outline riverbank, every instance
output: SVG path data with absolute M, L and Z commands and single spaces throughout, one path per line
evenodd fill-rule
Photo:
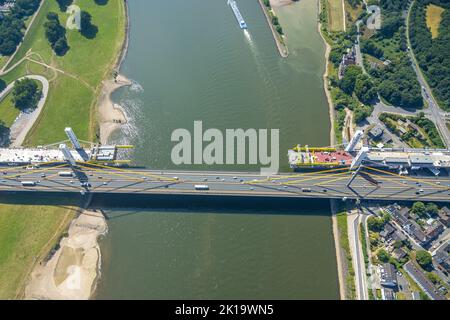
M 125 30 L 125 34 L 123 42 L 117 56 L 116 60 L 112 69 L 118 74 L 112 79 L 104 80 L 97 104 L 98 112 L 99 134 L 100 142 L 103 144 L 107 144 L 109 138 L 113 132 L 120 129 L 122 125 L 127 124 L 127 119 L 125 111 L 120 105 L 116 104 L 112 101 L 112 94 L 121 87 L 129 86 L 133 83 L 123 75 L 119 74 L 118 73 L 127 53 L 129 45 L 129 40 L 130 24 L 128 3 L 125 0 L 124 4 Z
M 330 206 L 332 218 L 333 237 L 334 239 L 339 282 L 339 292 L 341 301 L 346 299 L 345 292 L 345 275 L 343 261 L 343 255 L 339 239 L 338 220 L 337 222 L 338 206 L 336 200 L 330 200 Z M 336 145 L 335 126 L 335 112 L 330 90 L 329 91 L 328 84 L 329 56 L 331 51 L 331 47 L 326 40 L 322 32 L 322 25 L 319 19 L 318 24 L 318 31 L 325 45 L 325 70 L 323 76 L 323 82 L 325 94 L 326 95 L 329 108 L 330 126 L 331 124 L 330 135 L 330 145 Z M 321 0 L 318 0 L 319 12 L 320 16 L 322 8 L 321 4 Z
M 43 262 L 37 266 L 31 275 L 31 279 L 25 289 L 25 299 L 49 299 L 53 300 L 62 299 L 84 300 L 89 298 L 95 289 L 96 279 L 98 278 L 101 261 L 101 255 L 98 242 L 98 238 L 107 233 L 107 224 L 101 212 L 97 211 L 84 211 L 70 225 L 67 236 L 61 240 L 58 250 L 54 254 L 47 262 Z
M 112 101 L 111 95 L 118 89 L 122 87 L 132 85 L 131 81 L 122 75 L 118 75 L 115 79 L 109 79 L 104 81 L 98 102 L 98 106 L 100 134 L 100 142 L 103 144 L 107 144 L 109 138 L 112 133 L 117 130 L 123 125 L 127 123 L 127 117 L 122 107 Z
M 16 56 L 10 63 L 2 78 L 7 84 L 31 73 L 42 76 L 48 79 L 50 83 L 49 93 L 42 111 L 25 139 L 24 144 L 32 146 L 49 144 L 66 138 L 64 132 L 65 126 L 72 126 L 80 139 L 91 141 L 95 139 L 94 125 L 98 121 L 95 108 L 102 89 L 104 79 L 112 78 L 112 71 L 122 58 L 122 52 L 127 52 L 124 43 L 125 18 L 123 1 L 115 0 L 102 4 L 92 1 L 83 4 L 83 10 L 89 12 L 99 30 L 94 39 L 87 39 L 76 31 L 68 30 L 67 37 L 71 48 L 65 56 L 55 57 L 42 31 L 48 11 L 57 12 L 63 22 L 67 14 L 61 11 L 55 1 L 42 1 L 43 6 Z M 16 195 L 12 197 L 4 197 L 0 203 L 0 299 L 18 299 L 22 298 L 31 274 L 39 268 L 39 264 L 58 243 L 74 218 L 78 215 L 80 203 L 76 200 L 63 197 L 23 197 Z M 93 54 L 93 48 L 103 54 Z M 35 59 L 28 59 L 32 54 Z
M 278 34 L 273 25 L 272 20 L 270 17 L 266 7 L 264 4 L 263 0 L 258 0 L 259 3 L 261 8 L 262 9 L 265 16 L 267 22 L 272 32 L 273 37 L 280 55 L 281 57 L 286 58 L 289 56 L 287 45 L 285 44 L 281 38 L 282 36 Z M 279 1 L 281 3 L 279 0 L 277 3 L 277 5 Z

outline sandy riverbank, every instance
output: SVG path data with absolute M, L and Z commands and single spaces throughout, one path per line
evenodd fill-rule
M 115 79 L 108 79 L 103 81 L 103 85 L 97 102 L 98 110 L 98 119 L 100 131 L 100 142 L 106 145 L 111 134 L 127 122 L 126 114 L 121 106 L 112 101 L 111 96 L 116 90 L 122 87 L 132 85 L 131 81 L 124 76 L 119 74 Z M 129 45 L 129 38 L 130 24 L 128 4 L 125 0 L 124 4 L 125 28 L 125 37 L 119 52 L 118 53 L 113 69 L 119 70 L 122 63 L 126 56 Z
M 270 0 L 270 3 L 272 7 L 280 7 L 292 4 L 295 1 L 291 0 Z
M 121 106 L 112 102 L 111 96 L 114 91 L 124 86 L 129 86 L 133 83 L 122 75 L 118 75 L 115 80 L 111 79 L 105 80 L 100 94 L 98 105 L 100 133 L 100 141 L 102 144 L 106 144 L 111 134 L 123 125 L 127 123 L 127 118 L 125 113 Z
M 107 224 L 101 212 L 85 211 L 72 222 L 68 231 L 68 236 L 62 239 L 60 243 L 60 247 L 48 262 L 43 262 L 35 268 L 31 275 L 31 279 L 25 289 L 25 299 L 48 299 L 55 300 L 59 299 L 76 300 L 85 300 L 89 298 L 94 290 L 100 267 L 101 257 L 100 250 L 97 239 L 107 232 Z

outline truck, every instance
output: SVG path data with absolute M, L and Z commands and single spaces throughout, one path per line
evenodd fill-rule
M 73 177 L 73 172 L 69 171 L 60 171 L 62 172 L 58 172 L 58 175 L 61 177 Z
M 32 181 L 23 181 L 21 182 L 22 186 L 27 187 L 31 187 L 36 186 L 36 182 Z
M 195 186 L 195 190 L 209 190 L 209 186 L 207 185 L 195 185 L 194 188 Z

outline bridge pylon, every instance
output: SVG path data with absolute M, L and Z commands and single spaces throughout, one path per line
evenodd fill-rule
M 72 167 L 74 167 L 76 164 L 75 158 L 74 158 L 66 144 L 60 144 L 59 148 L 63 154 L 65 159 L 70 165 Z

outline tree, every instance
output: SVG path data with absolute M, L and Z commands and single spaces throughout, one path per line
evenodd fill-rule
M 5 81 L 0 78 L 0 92 L 1 92 L 6 88 L 6 84 Z
M 356 79 L 354 91 L 359 100 L 364 103 L 370 103 L 374 101 L 377 97 L 377 91 L 373 84 L 373 83 L 369 76 L 365 74 L 359 74 Z
M 432 258 L 430 253 L 424 250 L 418 250 L 416 254 L 416 260 L 421 267 L 426 270 L 430 270 L 432 266 Z
M 371 231 L 376 232 L 380 232 L 383 228 L 384 227 L 384 223 L 382 219 L 381 218 L 370 216 L 367 220 L 368 229 Z
M 420 0 L 415 2 L 411 9 L 410 24 L 409 32 L 410 32 L 411 47 L 414 52 L 420 66 L 433 90 L 433 93 L 436 97 L 438 101 L 443 102 L 439 105 L 445 109 L 450 110 L 450 55 L 447 53 L 450 52 L 450 1 L 445 1 L 433 0 L 433 3 L 442 7 L 445 9 L 441 16 L 441 20 L 437 37 L 433 38 L 426 21 L 426 8 L 430 2 L 429 0 Z
M 432 216 L 437 216 L 439 211 L 439 210 L 436 204 L 432 203 L 428 203 L 426 206 L 426 212 Z
M 350 95 L 352 94 L 354 90 L 357 77 L 362 74 L 362 70 L 359 66 L 353 65 L 349 65 L 345 70 L 345 72 L 340 84 L 341 89 L 346 93 Z
M 85 37 L 88 39 L 92 39 L 95 38 L 98 32 L 98 27 L 92 23 L 92 18 L 91 14 L 85 11 L 81 11 L 80 16 L 80 33 Z
M 382 27 L 380 31 L 385 37 L 390 38 L 394 35 L 394 33 L 398 31 L 398 30 L 402 25 L 402 21 L 398 16 L 394 15 L 392 16 L 390 15 L 384 19 L 383 20 Z
M 26 109 L 35 108 L 41 97 L 42 93 L 37 84 L 36 81 L 28 78 L 16 81 L 13 88 L 12 94 L 14 102 L 16 107 L 23 110 Z
M 385 250 L 384 249 L 380 249 L 377 253 L 378 260 L 385 263 L 389 262 L 390 258 L 390 257 L 389 253 Z
M 10 55 L 14 53 L 18 45 L 22 40 L 23 36 L 23 32 L 25 28 L 24 20 L 35 12 L 39 5 L 40 0 L 16 0 L 14 5 L 9 13 L 5 14 L 0 20 L 0 55 Z
M 412 207 L 411 212 L 422 218 L 426 216 L 426 208 L 423 202 L 415 202 Z
M 58 15 L 54 12 L 49 12 L 47 15 L 47 20 L 44 25 L 45 31 L 46 36 L 52 48 L 57 55 L 61 56 L 65 54 L 69 48 L 67 41 L 66 34 L 66 30 L 60 23 Z

